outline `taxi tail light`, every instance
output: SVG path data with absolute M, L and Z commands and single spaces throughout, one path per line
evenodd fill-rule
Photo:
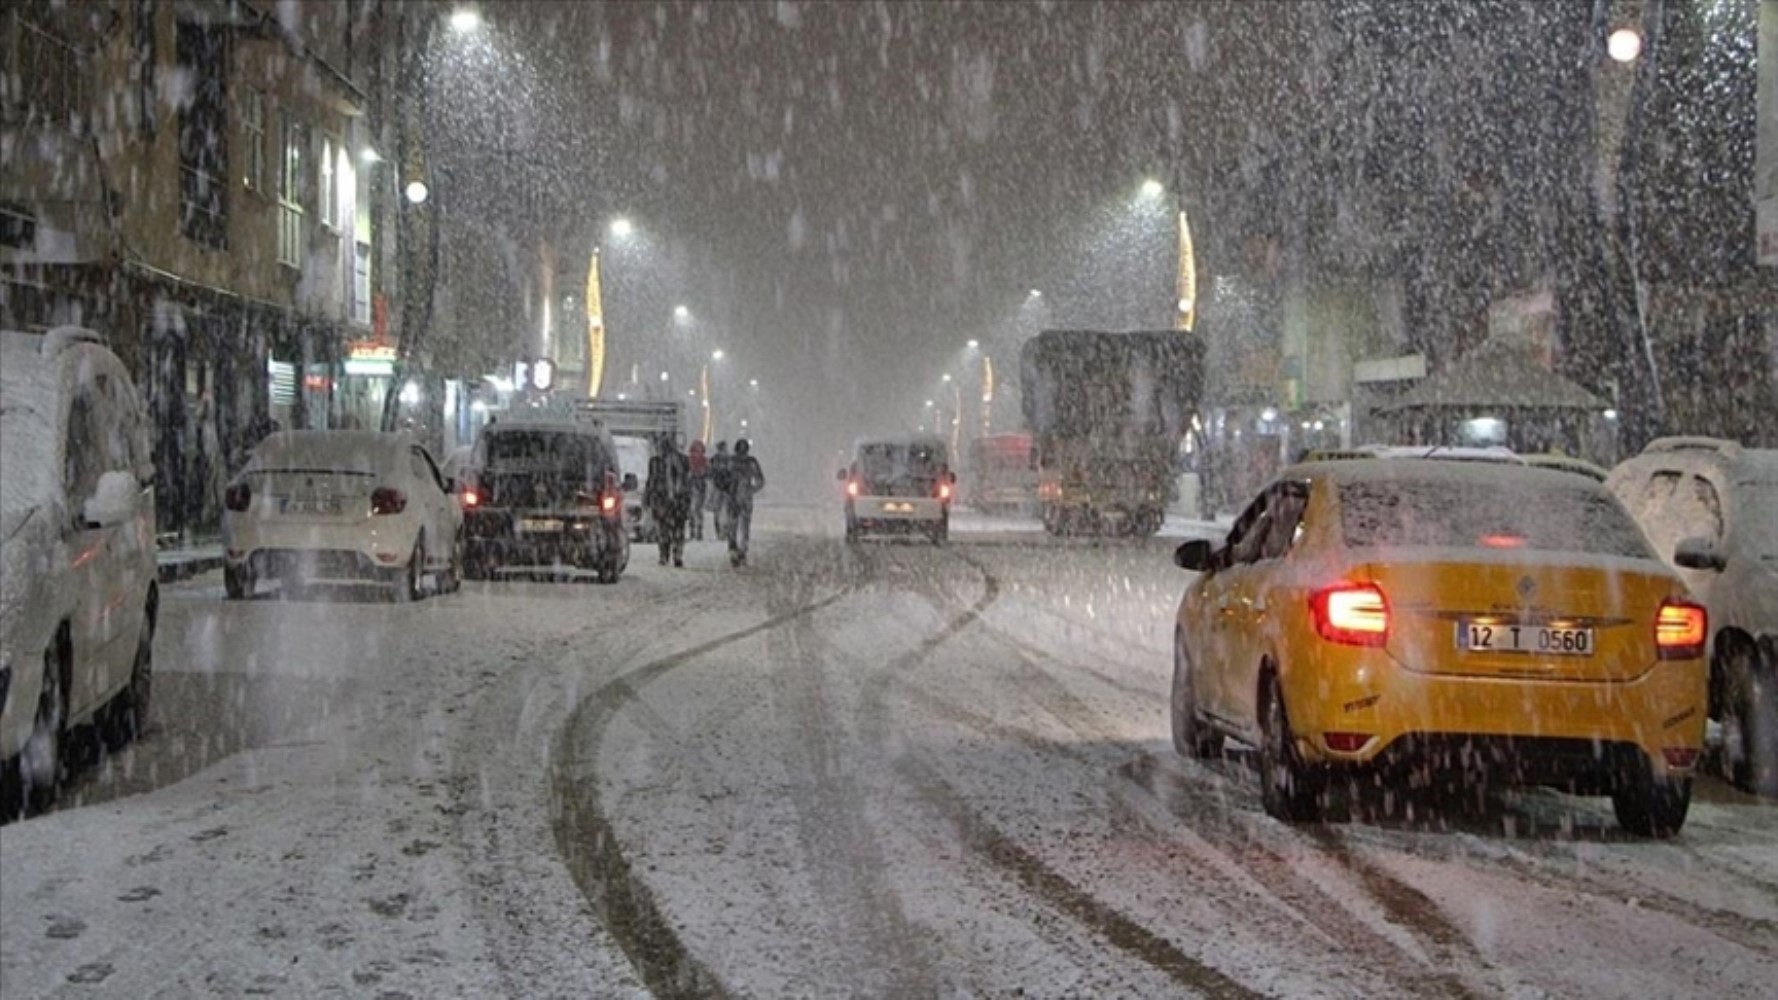
M 953 493 L 953 486 L 948 482 L 940 482 L 937 487 L 936 492 L 937 499 L 947 503 L 952 499 Z
M 1387 601 L 1381 589 L 1374 584 L 1342 582 L 1317 591 L 1310 598 L 1311 612 L 1318 632 L 1326 641 L 1359 646 L 1383 646 L 1387 640 L 1390 618 Z
M 226 488 L 224 500 L 226 509 L 236 512 L 243 512 L 249 509 L 251 498 L 251 487 L 246 483 L 236 483 Z
M 602 487 L 598 493 L 590 497 L 582 493 L 583 505 L 596 506 L 602 516 L 608 519 L 620 519 L 623 513 L 623 494 L 620 482 L 616 474 L 608 471 L 605 475 Z
M 1658 657 L 1663 660 L 1678 660 L 1697 659 L 1703 656 L 1708 632 L 1706 610 L 1701 606 L 1688 601 L 1669 599 L 1660 606 L 1655 623 L 1655 635 Z
M 406 497 L 400 490 L 392 487 L 378 487 L 371 493 L 371 511 L 373 515 L 399 514 L 405 510 L 406 502 Z
M 852 498 L 856 498 L 860 496 L 861 490 L 860 483 L 856 480 L 848 480 L 846 487 L 847 495 Z
M 481 497 L 478 491 L 472 487 L 467 487 L 462 491 L 461 496 L 462 507 L 471 508 L 479 506 L 481 502 Z

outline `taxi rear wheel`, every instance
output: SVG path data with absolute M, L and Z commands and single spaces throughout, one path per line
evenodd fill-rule
M 1299 758 L 1282 693 L 1275 678 L 1267 679 L 1262 714 L 1263 728 L 1259 757 L 1262 803 L 1268 815 L 1285 822 L 1313 822 L 1321 818 L 1321 787 L 1315 773 Z
M 1645 765 L 1636 774 L 1621 780 L 1612 795 L 1613 808 L 1620 826 L 1633 835 L 1665 839 L 1677 834 L 1685 822 L 1689 807 L 1692 785 L 1691 779 L 1666 779 L 1655 776 Z
M 1176 639 L 1174 650 L 1174 668 L 1171 701 L 1171 733 L 1174 750 L 1181 756 L 1200 759 L 1213 759 L 1222 757 L 1223 738 L 1220 733 L 1203 724 L 1199 719 L 1191 664 L 1181 642 Z

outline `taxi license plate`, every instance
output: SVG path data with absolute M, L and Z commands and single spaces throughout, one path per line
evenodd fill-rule
M 906 502 L 886 502 L 883 507 L 884 511 L 890 513 L 912 513 L 914 509 L 914 504 Z
M 539 533 L 560 532 L 563 523 L 558 519 L 542 518 L 521 518 L 518 523 L 519 531 L 530 533 Z
M 1458 649 L 1467 652 L 1500 652 L 1542 655 L 1591 656 L 1594 651 L 1594 632 L 1593 628 L 1561 627 L 1464 621 L 1457 624 L 1456 635 Z

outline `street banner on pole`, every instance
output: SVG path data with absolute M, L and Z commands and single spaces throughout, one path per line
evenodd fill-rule
M 1759 12 L 1757 67 L 1757 134 L 1755 180 L 1757 257 L 1759 264 L 1778 267 L 1778 0 L 1762 0 Z

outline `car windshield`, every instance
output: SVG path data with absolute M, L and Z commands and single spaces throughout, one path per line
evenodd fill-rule
M 1610 494 L 1593 484 L 1550 481 L 1566 474 L 1550 472 L 1531 480 L 1507 476 L 1493 482 L 1475 478 L 1402 477 L 1385 480 L 1339 482 L 1338 489 L 1342 533 L 1347 545 L 1360 548 L 1413 547 L 1464 549 L 1498 549 L 1599 554 L 1637 558 L 1655 558 L 1641 532 Z
M 1778 503 L 1741 503 L 1735 480 L 1777 481 L 1778 293 L 1778 0 L 3 0 L 0 8 L 0 999 L 43 997 L 1758 997 L 1778 986 L 1778 575 Z

